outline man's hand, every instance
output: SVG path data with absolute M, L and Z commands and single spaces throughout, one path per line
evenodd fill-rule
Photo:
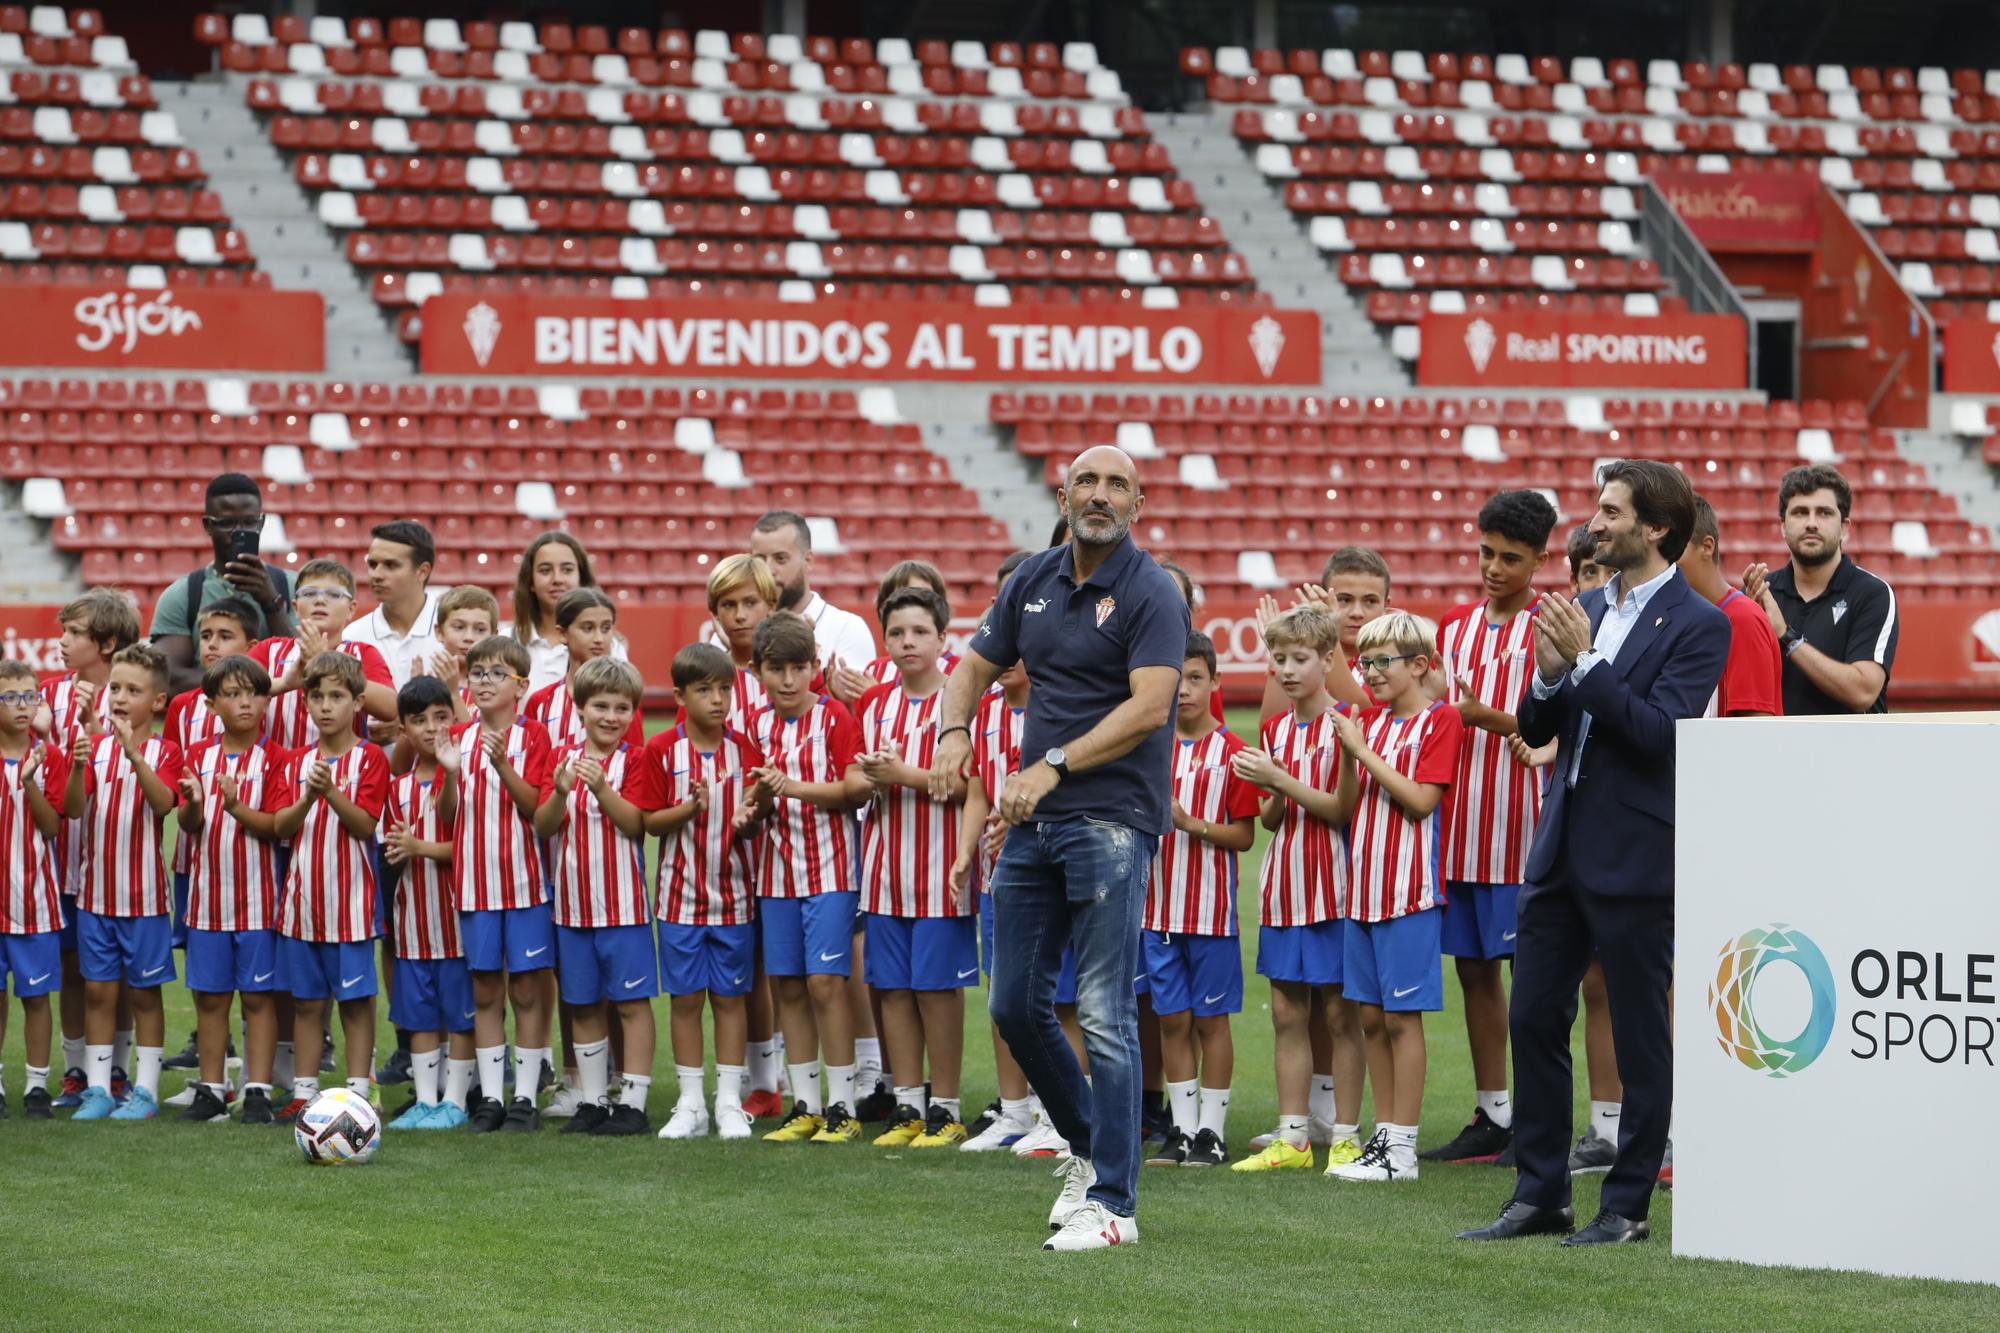
M 1043 798 L 1057 786 L 1060 779 L 1055 770 L 1044 761 L 1038 760 L 1009 777 L 1001 795 L 999 808 L 1008 825 L 1017 826 L 1031 818 Z
M 1265 791 L 1271 791 L 1284 772 L 1269 752 L 1261 748 L 1245 747 L 1235 753 L 1231 761 L 1232 768 L 1238 778 Z
M 971 749 L 968 730 L 954 727 L 936 741 L 929 779 L 929 792 L 931 799 L 938 801 L 948 800 L 970 776 L 969 763 Z
M 268 612 L 276 607 L 281 599 L 261 559 L 248 559 L 233 556 L 223 566 L 222 575 L 237 591 L 250 599 L 260 608 Z
M 1575 603 L 1558 592 L 1551 591 L 1543 596 L 1540 609 L 1533 620 L 1534 645 L 1538 670 L 1546 679 L 1559 678 L 1573 667 L 1578 656 L 1591 645 L 1591 629 L 1588 615 Z
M 1760 605 L 1764 611 L 1775 635 L 1781 637 L 1788 632 L 1788 623 L 1769 585 L 1768 577 L 1769 573 L 1768 566 L 1762 563 L 1754 563 L 1746 567 L 1743 577 L 1743 593 Z

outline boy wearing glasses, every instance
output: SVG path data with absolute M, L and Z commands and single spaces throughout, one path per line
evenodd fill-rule
M 1338 800 L 1351 814 L 1348 875 L 1342 902 L 1344 996 L 1359 1009 L 1377 1115 L 1376 1130 L 1356 1161 L 1330 1168 L 1327 1174 L 1348 1181 L 1404 1181 L 1418 1178 L 1416 1143 L 1427 1063 L 1422 1013 L 1443 1008 L 1440 938 L 1445 892 L 1438 858 L 1449 820 L 1444 800 L 1456 777 L 1463 726 L 1458 710 L 1429 696 L 1425 678 L 1437 667 L 1432 624 L 1406 612 L 1393 611 L 1363 627 L 1356 641 L 1366 686 L 1381 703 L 1357 716 L 1343 713 L 1333 717 L 1340 744 Z
M 366 718 L 391 719 L 395 718 L 395 684 L 386 661 L 372 644 L 341 641 L 354 612 L 355 584 L 351 571 L 337 560 L 315 559 L 299 569 L 293 601 L 299 615 L 297 637 L 268 638 L 256 644 L 249 655 L 272 677 L 271 701 L 266 717 L 266 740 L 276 748 L 294 750 L 310 746 L 320 738 L 304 696 L 306 666 L 322 652 L 337 651 L 354 657 L 360 662 L 365 685 L 355 724 L 360 739 L 367 740 Z
M 549 1015 L 542 1001 L 546 971 L 556 963 L 553 917 L 540 846 L 531 824 L 550 771 L 551 744 L 545 727 L 518 714 L 531 666 L 527 648 L 512 637 L 494 636 L 479 642 L 466 656 L 467 677 L 478 718 L 451 728 L 451 743 L 458 748 L 461 792 L 453 835 L 452 870 L 460 919 L 460 942 L 473 982 L 476 1015 L 474 1029 L 480 1096 L 470 1116 L 473 1133 L 539 1129 L 535 1096 L 542 1067 L 549 1057 Z M 504 1105 L 505 1009 L 510 991 L 515 1014 L 516 1094 L 511 1106 Z

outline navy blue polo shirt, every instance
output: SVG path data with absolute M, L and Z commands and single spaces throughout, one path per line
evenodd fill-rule
M 1182 668 L 1190 624 L 1189 610 L 1173 580 L 1126 535 L 1087 581 L 1077 584 L 1070 544 L 1040 552 L 1016 568 L 970 647 L 1001 669 L 1022 660 L 1031 681 L 1021 753 L 1024 768 L 1051 749 L 1075 741 L 1131 696 L 1129 672 L 1146 667 Z M 1170 719 L 1125 756 L 1086 771 L 1069 773 L 1038 805 L 1035 818 L 1049 821 L 1086 816 L 1127 825 L 1157 836 L 1170 829 L 1173 727 Z

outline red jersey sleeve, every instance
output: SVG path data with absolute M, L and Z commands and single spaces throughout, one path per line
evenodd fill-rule
M 161 781 L 171 788 L 177 785 L 183 773 L 183 757 L 181 749 L 174 741 L 162 738 L 157 760 L 153 765 L 155 773 Z
M 373 818 L 380 819 L 386 803 L 390 778 L 388 762 L 383 750 L 371 743 L 363 743 L 360 747 L 362 754 L 353 800 L 358 807 Z
M 260 641 L 252 646 L 248 655 L 261 666 L 269 670 L 274 655 L 279 645 L 291 642 L 288 638 L 274 637 Z
M 671 729 L 656 736 L 639 750 L 628 767 L 628 779 L 621 794 L 641 811 L 655 811 L 667 808 L 667 791 L 664 755 L 678 729 Z
M 1434 715 L 1421 744 L 1413 776 L 1414 781 L 1450 787 L 1455 779 L 1459 752 L 1463 737 L 1463 721 L 1456 708 L 1446 704 L 1433 704 Z
M 1256 817 L 1260 812 L 1261 793 L 1258 789 L 1237 777 L 1232 769 L 1225 781 L 1224 809 L 1231 821 Z M 1241 738 L 1228 732 L 1224 744 L 1224 763 L 1229 764 L 1235 754 L 1247 747 Z
M 525 718 L 540 722 L 545 722 L 549 713 L 551 700 L 555 692 L 562 682 L 558 681 L 542 687 L 530 694 L 521 706 L 520 715 Z
M 627 801 L 637 805 L 637 797 L 645 786 L 644 767 L 642 762 L 643 750 L 639 747 L 633 746 L 628 751 L 624 777 L 619 789 L 620 796 Z
M 524 780 L 539 790 L 548 776 L 551 763 L 551 743 L 546 729 L 540 723 L 529 721 L 523 724 L 527 734 L 526 751 L 519 771 Z
M 46 798 L 60 813 L 65 789 L 73 763 L 67 751 L 53 744 L 43 742 L 41 762 L 42 789 Z
M 385 658 L 372 644 L 348 640 L 340 645 L 341 649 L 351 653 L 361 662 L 365 681 L 372 685 L 394 686 L 393 676 Z
M 200 691 L 196 689 L 184 692 L 171 700 L 166 711 L 162 727 L 162 736 L 186 749 L 185 727 L 187 715 L 195 698 L 200 697 Z
M 726 732 L 725 745 L 735 745 L 739 753 L 739 759 L 746 771 L 765 766 L 766 758 L 754 740 L 740 732 Z
M 862 733 L 845 704 L 829 696 L 821 706 L 832 711 L 832 717 L 826 724 L 826 757 L 834 769 L 834 777 L 827 781 L 840 781 L 840 777 L 862 752 Z
M 271 749 L 266 756 L 266 771 L 268 776 L 263 786 L 263 812 L 276 814 L 298 801 L 302 770 L 301 757 L 306 751 Z

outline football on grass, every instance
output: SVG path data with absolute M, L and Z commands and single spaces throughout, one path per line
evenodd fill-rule
M 310 1164 L 362 1164 L 373 1158 L 381 1139 L 381 1122 L 379 1114 L 367 1099 L 344 1087 L 321 1092 L 298 1116 L 295 1123 L 295 1137 L 304 1159 Z

